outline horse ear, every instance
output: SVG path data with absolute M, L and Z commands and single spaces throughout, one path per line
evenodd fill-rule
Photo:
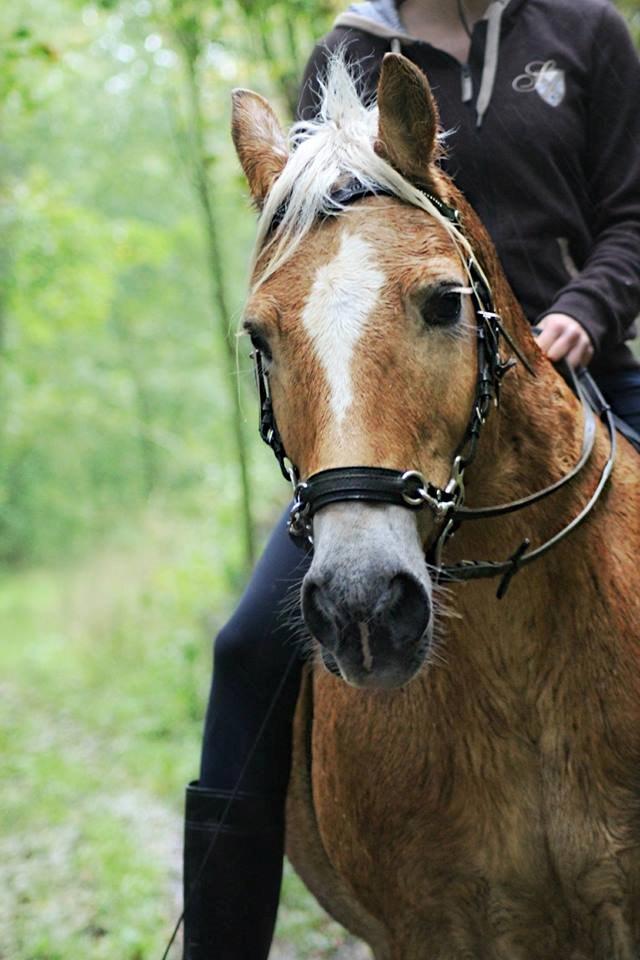
M 408 179 L 426 179 L 428 168 L 438 153 L 437 133 L 439 125 L 439 114 L 428 82 L 422 71 L 401 54 L 387 53 L 383 60 L 377 95 L 379 114 L 377 152 Z
M 273 183 L 284 167 L 288 158 L 288 150 L 284 134 L 277 118 L 269 103 L 260 95 L 249 90 L 237 89 L 232 92 L 232 138 L 254 200 L 261 204 Z

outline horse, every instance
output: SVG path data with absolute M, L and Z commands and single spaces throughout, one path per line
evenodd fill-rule
M 260 216 L 244 326 L 254 345 L 261 395 L 262 431 L 297 490 L 291 532 L 313 541 L 313 557 L 301 591 L 301 611 L 319 655 L 308 665 L 294 721 L 294 751 L 287 812 L 288 857 L 319 902 L 382 960 L 636 960 L 640 955 L 640 501 L 636 453 L 621 439 L 616 441 L 543 354 L 503 274 L 491 241 L 472 209 L 438 163 L 446 144 L 428 82 L 401 54 L 385 56 L 375 105 L 363 105 L 344 63 L 332 63 L 319 117 L 284 134 L 270 103 L 249 90 L 233 92 L 233 140 Z

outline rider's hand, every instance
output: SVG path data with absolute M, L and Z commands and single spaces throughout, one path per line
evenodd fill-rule
M 587 367 L 593 357 L 594 351 L 592 342 L 588 334 L 578 321 L 567 315 L 560 313 L 552 313 L 545 316 L 537 325 L 542 331 L 537 338 L 538 345 L 553 363 L 565 358 L 572 367 Z

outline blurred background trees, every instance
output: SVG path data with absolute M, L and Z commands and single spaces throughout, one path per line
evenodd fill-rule
M 248 563 L 254 554 L 252 505 L 261 482 L 249 466 L 256 416 L 244 346 L 236 367 L 236 327 L 245 287 L 253 219 L 228 137 L 229 89 L 235 84 L 254 85 L 276 97 L 284 118 L 294 109 L 299 74 L 313 38 L 327 28 L 331 13 L 329 3 L 203 2 L 196 0 L 145 0 L 83 4 L 71 0 L 27 1 L 0 11 L 3 46 L 0 54 L 2 237 L 0 252 L 0 561 L 24 564 L 81 549 L 151 497 L 201 491 L 203 481 L 235 511 L 240 563 Z
M 195 2 L 191 0 L 21 0 L 0 7 L 0 751 L 4 759 L 0 797 L 0 955 L 15 960 L 137 960 L 159 957 L 179 909 L 180 807 L 184 785 L 197 769 L 199 737 L 211 669 L 211 638 L 234 604 L 255 547 L 289 494 L 270 454 L 257 438 L 257 409 L 248 344 L 236 342 L 255 220 L 229 138 L 230 88 L 250 85 L 274 98 L 284 121 L 290 116 L 301 66 L 314 37 L 329 27 L 329 3 Z M 301 944 L 297 956 L 328 954 L 344 935 L 311 906 L 294 878 L 287 876 L 280 935 Z

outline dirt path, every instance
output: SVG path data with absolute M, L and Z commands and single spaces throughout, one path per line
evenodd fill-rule
M 165 801 L 133 782 L 111 753 L 109 744 L 61 710 L 56 714 L 49 713 L 34 697 L 29 703 L 23 692 L 4 682 L 0 686 L 0 728 L 20 730 L 20 743 L 16 742 L 17 777 L 4 798 L 17 810 L 35 788 L 37 796 L 50 791 L 63 797 L 64 812 L 58 814 L 55 803 L 42 803 L 33 816 L 26 815 L 19 829 L 0 830 L 0 886 L 4 891 L 0 906 L 0 955 L 19 960 L 31 955 L 31 941 L 36 930 L 44 924 L 47 929 L 47 948 L 64 943 L 64 931 L 76 929 L 105 944 L 111 939 L 110 919 L 103 920 L 100 904 L 104 888 L 126 882 L 137 888 L 136 863 L 129 863 L 126 854 L 121 867 L 105 872 L 100 881 L 94 877 L 102 862 L 114 856 L 118 848 L 113 843 L 96 845 L 86 829 L 107 820 L 140 855 L 139 864 L 154 865 L 160 879 L 156 909 L 167 927 L 176 920 L 182 910 L 182 818 Z M 295 891 L 294 902 L 287 902 L 287 889 L 292 890 L 292 875 L 289 867 L 281 915 L 280 935 L 276 940 L 269 960 L 371 960 L 367 948 L 345 937 L 343 930 L 326 918 L 308 895 Z M 134 955 L 147 960 L 159 960 L 155 949 Z M 181 956 L 181 936 L 171 952 L 174 960 Z M 98 790 L 95 780 L 104 771 Z M 90 882 L 83 882 L 82 871 L 86 872 Z M 104 955 L 96 948 L 95 957 Z

